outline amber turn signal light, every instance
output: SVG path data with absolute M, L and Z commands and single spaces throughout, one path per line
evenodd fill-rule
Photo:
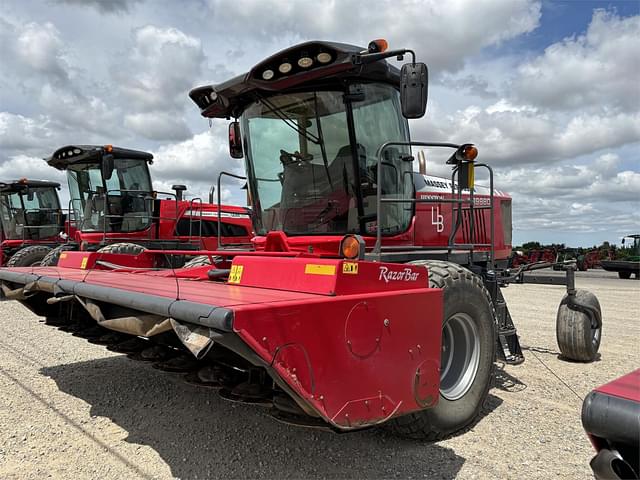
M 472 145 L 468 145 L 470 146 L 465 147 L 462 152 L 465 160 L 470 161 L 474 161 L 478 154 L 478 151 L 476 147 Z
M 378 39 L 371 41 L 368 46 L 368 49 L 369 53 L 380 53 L 386 51 L 388 48 L 388 42 L 384 39 Z
M 363 259 L 365 251 L 365 243 L 361 236 L 357 235 L 346 235 L 342 240 L 340 246 L 340 253 L 343 258 L 352 259 Z

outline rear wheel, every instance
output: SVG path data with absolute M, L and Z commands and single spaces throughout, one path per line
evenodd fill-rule
M 623 271 L 619 272 L 618 271 L 618 275 L 620 279 L 630 279 L 631 277 L 631 272 Z
M 193 268 L 212 265 L 211 261 L 208 255 L 201 255 L 192 258 L 192 259 L 184 263 L 184 265 L 180 268 Z
M 146 248 L 138 244 L 130 243 L 116 243 L 108 245 L 101 248 L 96 252 L 100 253 L 121 254 L 134 255 L 138 255 L 146 250 Z
M 57 247 L 50 250 L 45 256 L 42 260 L 40 266 L 55 266 L 58 264 L 61 253 L 65 250 L 66 245 L 61 245 Z
M 495 355 L 495 332 L 494 309 L 489 295 L 480 278 L 459 265 L 441 261 L 420 261 L 411 263 L 426 266 L 429 271 L 429 286 L 443 289 L 443 320 L 440 383 L 440 397 L 436 406 L 394 419 L 389 426 L 399 434 L 413 438 L 431 440 L 439 440 L 463 428 L 473 422 L 481 412 L 487 397 L 493 376 L 493 362 Z
M 584 311 L 569 307 L 569 296 L 565 295 L 558 310 L 556 326 L 557 342 L 562 355 L 568 359 L 583 362 L 590 362 L 595 359 L 601 341 L 602 327 L 597 325 L 596 320 Z M 587 290 L 577 290 L 575 294 L 578 304 L 584 305 L 598 311 L 601 319 L 601 309 L 596 296 Z
M 23 248 L 17 252 L 10 258 L 6 264 L 9 267 L 18 267 L 39 266 L 47 254 L 51 251 L 50 247 L 42 245 L 31 245 Z

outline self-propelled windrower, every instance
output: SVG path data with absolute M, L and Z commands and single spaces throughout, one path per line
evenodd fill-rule
M 219 85 L 196 88 L 190 94 L 205 117 L 233 119 L 229 127 L 230 154 L 244 160 L 256 236 L 251 250 L 221 248 L 214 252 L 186 252 L 210 256 L 213 264 L 184 269 L 157 269 L 156 255 L 185 255 L 185 251 L 146 251 L 136 256 L 71 251 L 55 268 L 5 269 L 0 272 L 5 297 L 17 299 L 38 314 L 100 327 L 165 344 L 174 355 L 187 350 L 201 363 L 167 360 L 157 366 L 167 369 L 197 368 L 190 380 L 220 387 L 222 396 L 238 401 L 270 403 L 275 417 L 291 422 L 347 430 L 387 423 L 406 436 L 437 439 L 460 429 L 475 420 L 487 396 L 496 355 L 513 364 L 523 361 L 516 331 L 500 289 L 533 265 L 510 271 L 506 266 L 511 249 L 511 198 L 494 190 L 492 168 L 476 161 L 478 151 L 474 145 L 411 141 L 407 119 L 424 115 L 427 96 L 427 69 L 410 50 L 387 51 L 385 41 L 373 41 L 367 49 L 329 42 L 307 42 L 284 50 L 259 63 L 247 73 Z M 567 265 L 567 293 L 558 312 L 558 343 L 565 357 L 590 362 L 595 356 L 600 342 L 601 314 L 594 295 L 574 288 L 573 265 Z M 450 149 L 451 179 L 440 179 L 413 172 L 412 147 Z M 384 59 L 409 55 L 413 59 L 398 70 Z M 488 187 L 477 187 L 474 180 L 477 168 L 488 173 Z

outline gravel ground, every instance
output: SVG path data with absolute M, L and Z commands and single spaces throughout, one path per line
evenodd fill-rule
M 128 478 L 456 478 L 591 478 L 588 462 L 593 453 L 580 424 L 581 400 L 591 389 L 640 366 L 639 338 L 640 282 L 614 279 L 614 275 L 596 271 L 578 275 L 578 285 L 596 293 L 602 305 L 605 323 L 599 360 L 591 364 L 570 363 L 559 359 L 555 338 L 555 312 L 564 292 L 561 286 L 513 285 L 503 291 L 521 336 L 527 361 L 519 366 L 499 366 L 496 387 L 490 392 L 490 412 L 468 431 L 450 439 L 430 444 L 397 439 L 378 429 L 340 435 L 323 431 L 291 427 L 271 420 L 264 409 L 225 402 L 214 391 L 185 384 L 179 376 L 162 372 L 45 325 L 15 301 L 0 304 L 0 479 L 83 478 L 117 479 Z

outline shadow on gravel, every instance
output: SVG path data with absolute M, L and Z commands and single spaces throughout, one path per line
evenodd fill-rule
M 529 351 L 533 353 L 533 354 L 538 353 L 553 355 L 558 359 L 565 362 L 572 363 L 577 363 L 579 364 L 584 362 L 571 359 L 566 357 L 559 351 L 543 347 L 538 347 L 522 345 L 521 347 L 523 351 Z M 599 351 L 591 362 L 597 362 L 601 361 L 601 354 Z
M 513 393 L 517 393 L 522 391 L 526 389 L 527 385 L 514 376 L 508 373 L 505 369 L 505 364 L 501 363 L 496 364 L 494 372 L 495 377 L 494 384 L 495 388 L 508 392 Z
M 418 478 L 454 479 L 466 460 L 452 450 L 440 445 L 397 439 L 379 428 L 346 434 L 283 425 L 269 417 L 266 408 L 230 403 L 220 398 L 215 390 L 189 385 L 178 375 L 157 371 L 149 365 L 137 364 L 122 356 L 41 369 L 41 373 L 53 379 L 61 391 L 86 401 L 91 406 L 90 415 L 108 418 L 129 433 L 126 441 L 152 447 L 170 467 L 173 476 L 181 478 Z M 501 400 L 491 394 L 488 402 L 489 410 L 495 409 Z

